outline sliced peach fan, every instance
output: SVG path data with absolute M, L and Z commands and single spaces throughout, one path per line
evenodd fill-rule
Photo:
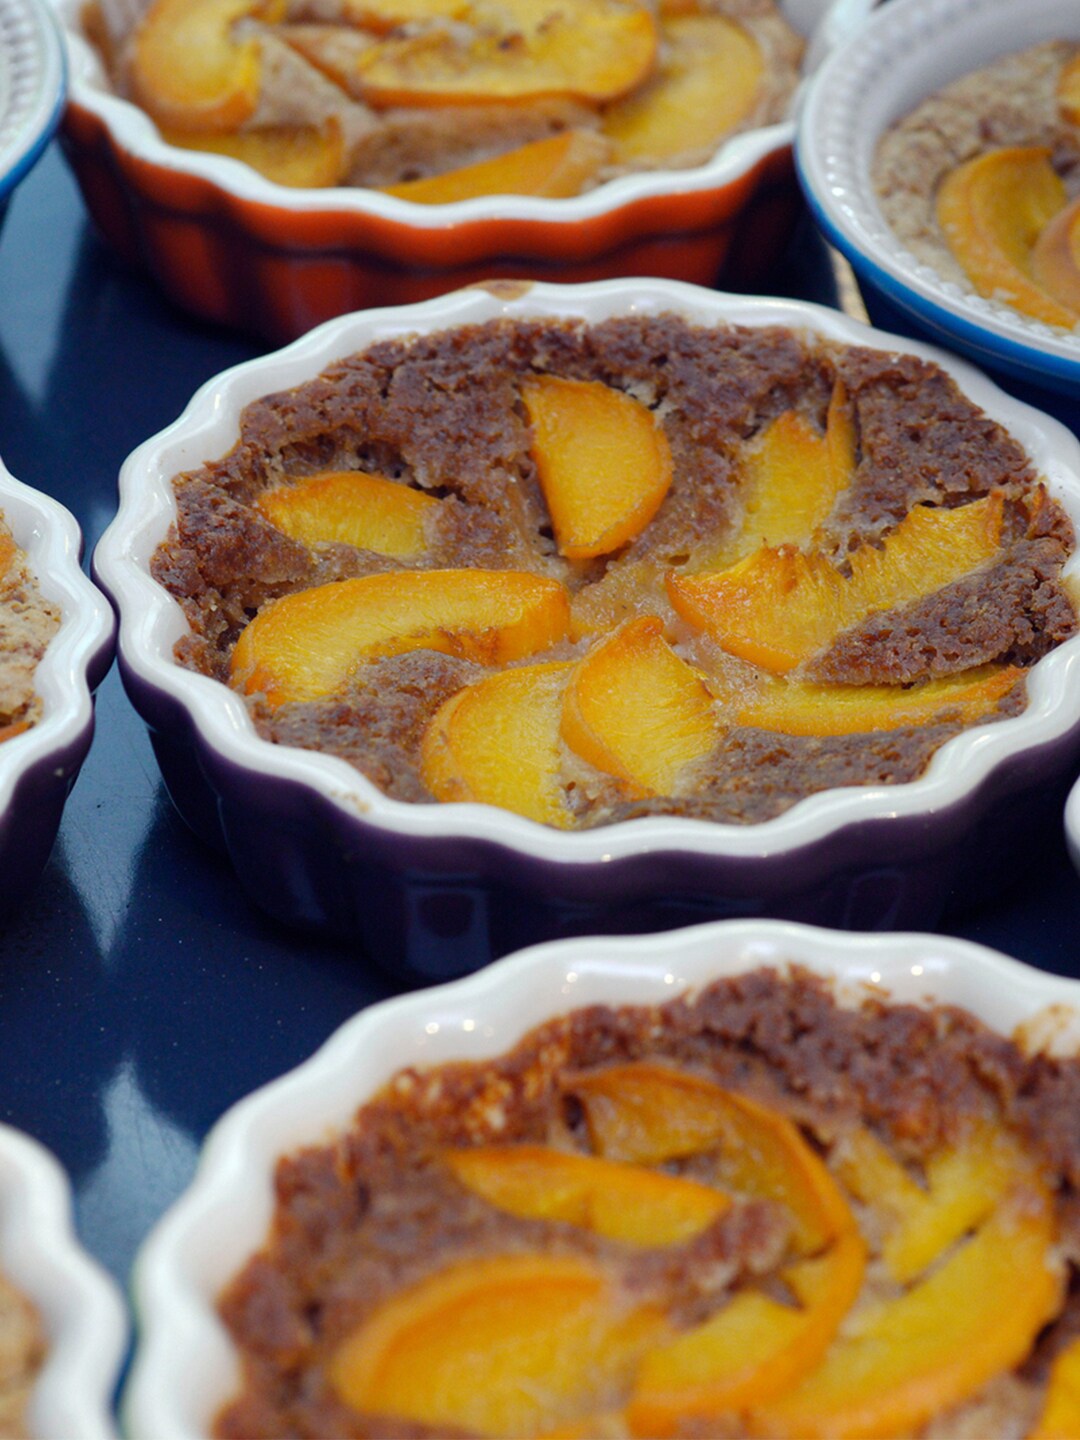
M 1023 313 L 1049 324 L 1072 329 L 1080 320 L 1080 270 L 1080 235 L 1075 226 L 1075 206 L 1069 218 L 1061 219 L 1069 200 L 1063 182 L 1053 167 L 1048 150 L 1042 147 L 1006 147 L 987 151 L 946 174 L 937 199 L 937 219 L 947 243 L 979 294 L 1006 302 Z

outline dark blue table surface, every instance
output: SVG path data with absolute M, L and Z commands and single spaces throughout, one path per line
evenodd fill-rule
M 114 668 L 97 694 L 97 737 L 67 807 L 57 845 L 42 879 L 0 939 L 0 1118 L 31 1133 L 53 1150 L 72 1177 L 81 1238 L 123 1285 L 142 1236 L 190 1179 L 205 1131 L 233 1101 L 307 1057 L 347 1016 L 399 988 L 373 955 L 289 933 L 263 917 L 241 895 L 227 866 L 192 837 L 172 811 L 141 723 L 127 701 Z M 62 158 L 53 146 L 15 194 L 0 238 L 0 456 L 18 478 L 57 497 L 77 516 L 90 550 L 114 511 L 118 467 L 136 444 L 175 418 L 199 383 L 263 348 L 258 342 L 199 324 L 173 309 L 144 278 L 121 266 L 93 232 Z M 1045 968 L 1079 975 L 1080 880 L 1069 864 L 1060 823 L 1033 854 L 1017 857 L 1017 881 L 991 908 L 953 918 L 948 929 Z M 838 304 L 832 270 L 821 242 L 806 228 L 766 289 Z

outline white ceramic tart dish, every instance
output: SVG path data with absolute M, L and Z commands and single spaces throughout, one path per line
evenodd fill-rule
M 972 900 L 1014 867 L 1025 825 L 1042 825 L 1041 792 L 1057 818 L 1080 738 L 1080 639 L 1067 640 L 1029 670 L 1028 706 L 1021 714 L 949 739 L 913 783 L 827 789 L 760 823 L 736 825 L 674 815 L 643 816 L 582 831 L 557 831 L 493 806 L 470 803 L 420 805 L 391 800 L 340 759 L 260 740 L 238 693 L 175 662 L 172 649 L 188 629 L 181 608 L 150 573 L 151 559 L 177 515 L 171 479 L 231 450 L 241 409 L 259 396 L 286 390 L 375 341 L 508 317 L 564 319 L 675 314 L 700 325 L 780 326 L 850 344 L 894 352 L 906 344 L 822 307 L 719 295 L 673 282 L 637 280 L 573 287 L 476 288 L 415 307 L 362 313 L 331 322 L 282 351 L 235 368 L 203 386 L 175 425 L 141 445 L 122 467 L 120 511 L 94 553 L 94 573 L 119 608 L 119 659 L 127 690 L 148 724 L 174 802 L 197 833 L 226 850 L 249 897 L 285 922 L 361 940 L 384 964 L 432 979 L 446 978 L 523 944 L 564 934 L 649 929 L 750 912 L 858 928 L 914 927 L 934 923 L 950 897 Z M 975 370 L 937 351 L 913 345 L 910 351 L 940 363 L 972 401 L 1007 429 L 1074 521 L 1080 513 L 1080 470 L 1076 440 L 1060 426 L 1006 396 Z
M 93 691 L 111 664 L 114 618 L 107 599 L 92 585 L 80 568 L 82 538 L 73 516 L 58 502 L 14 478 L 0 461 L 0 509 L 42 597 L 59 610 L 59 624 L 36 667 L 33 685 L 41 701 L 41 717 L 27 729 L 0 744 L 0 913 L 7 914 L 23 900 L 44 867 L 57 834 L 64 805 L 94 734 Z
M 809 88 L 800 114 L 796 148 L 798 172 L 816 220 L 853 266 L 874 323 L 946 345 L 991 370 L 1019 394 L 1076 426 L 1075 398 L 1080 380 L 1080 333 L 1041 323 L 998 301 L 971 292 L 915 258 L 886 222 L 871 180 L 872 159 L 885 129 L 947 84 L 1005 56 L 1049 40 L 1080 40 L 1080 12 L 1070 0 L 1035 0 L 1021 5 L 1012 0 L 892 0 L 872 17 L 857 43 L 845 43 L 832 53 Z
M 962 1007 L 1000 1035 L 1020 1037 L 1024 1050 L 1071 1054 L 1080 1040 L 1080 988 L 1075 981 L 1045 974 L 974 944 L 926 934 L 853 935 L 776 922 L 730 921 L 650 937 L 577 939 L 530 948 L 463 980 L 373 1006 L 348 1022 L 304 1065 L 243 1100 L 225 1115 L 208 1136 L 194 1181 L 146 1240 L 136 1260 L 132 1281 L 140 1336 L 121 1408 L 130 1440 L 200 1440 L 237 1383 L 238 1359 L 214 1308 L 220 1291 L 262 1241 L 273 1210 L 273 1171 L 278 1158 L 303 1146 L 327 1144 L 348 1127 L 357 1108 L 406 1066 L 422 1071 L 447 1061 L 478 1061 L 507 1053 L 530 1029 L 584 1006 L 661 1005 L 713 982 L 767 967 L 783 972 L 794 964 L 824 979 L 842 1005 L 873 995 L 891 1003 Z
M 658 170 L 623 176 L 577 197 L 486 196 L 431 207 L 363 188 L 300 189 L 277 185 L 234 159 L 166 144 L 148 114 L 110 92 L 100 60 L 81 31 L 81 0 L 56 0 L 69 51 L 71 94 L 61 139 L 92 215 L 103 233 L 129 262 L 148 269 L 172 300 L 202 316 L 252 331 L 280 344 L 328 318 L 360 307 L 415 302 L 491 276 L 547 278 L 563 282 L 648 272 L 711 285 L 723 270 L 746 286 L 781 254 L 801 205 L 791 165 L 792 120 L 734 135 L 707 164 L 688 171 Z M 781 8 L 795 29 L 809 40 L 805 65 L 812 69 L 831 45 L 863 22 L 873 0 L 784 0 Z
M 63 44 L 51 8 L 37 0 L 4 0 L 0 7 L 0 220 L 15 187 L 32 168 L 59 124 L 66 88 L 66 73 Z
M 0 1270 L 38 1312 L 46 1350 L 28 1405 L 28 1431 L 34 1440 L 115 1440 L 117 1432 L 113 1415 L 113 1395 L 128 1344 L 127 1311 L 117 1286 L 81 1246 L 74 1232 L 70 1183 L 54 1157 L 34 1139 L 8 1126 L 0 1126 Z

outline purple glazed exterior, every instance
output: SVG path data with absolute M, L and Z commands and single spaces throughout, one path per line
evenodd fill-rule
M 35 683 L 45 705 L 40 722 L 0 746 L 0 919 L 6 918 L 21 903 L 44 869 L 57 834 L 64 804 L 90 746 L 94 725 L 92 694 L 108 670 L 113 655 L 114 618 L 106 598 L 92 586 L 79 567 L 83 541 L 75 519 L 61 504 L 14 479 L 0 462 L 0 508 L 44 596 L 60 606 L 61 624 L 39 665 Z
M 1002 725 L 966 734 L 975 760 L 959 767 L 944 746 L 925 778 L 905 787 L 858 787 L 813 797 L 768 824 L 741 828 L 657 816 L 580 834 L 551 831 L 485 806 L 405 806 L 365 793 L 349 800 L 337 773 L 329 786 L 306 784 L 281 750 L 258 741 L 222 744 L 208 734 L 201 696 L 210 704 L 225 687 L 147 662 L 142 598 L 129 591 L 136 472 L 146 467 L 160 479 L 162 447 L 180 444 L 186 469 L 204 458 L 189 417 L 240 378 L 244 400 L 282 385 L 257 383 L 266 362 L 255 361 L 209 383 L 178 424 L 137 451 L 125 465 L 121 512 L 94 554 L 96 574 L 121 611 L 120 667 L 131 700 L 148 724 L 166 783 L 181 814 L 198 834 L 227 853 L 249 898 L 282 922 L 358 941 L 383 963 L 413 979 L 451 978 L 529 942 L 572 935 L 660 930 L 710 918 L 764 915 L 856 930 L 931 927 L 955 897 L 972 904 L 1014 870 L 1028 832 L 1058 821 L 1065 791 L 1080 762 L 1080 639 L 1059 647 L 1050 669 L 1054 724 L 1002 749 Z M 970 368 L 925 347 L 908 346 L 817 306 L 720 296 L 669 282 L 641 281 L 572 288 L 539 286 L 509 300 L 473 290 L 429 304 L 334 321 L 276 357 L 295 370 L 297 350 L 320 358 L 347 329 L 339 354 L 354 348 L 353 337 L 464 323 L 498 314 L 587 314 L 589 319 L 636 309 L 676 309 L 702 322 L 729 317 L 738 323 L 786 323 L 853 342 L 920 351 L 946 365 L 979 404 L 1034 436 L 1051 435 L 1054 461 L 1069 477 L 1067 507 L 1080 516 L 1080 448 L 1068 433 L 1005 396 Z M 163 537 L 169 518 L 163 511 L 148 526 Z

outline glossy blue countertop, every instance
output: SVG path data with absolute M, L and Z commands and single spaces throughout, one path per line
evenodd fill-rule
M 174 815 L 141 722 L 128 704 L 114 667 L 98 692 L 96 740 L 67 806 L 57 845 L 42 879 L 0 939 L 0 1117 L 44 1141 L 66 1167 L 75 1186 L 78 1229 L 86 1245 L 124 1285 L 135 1250 L 151 1224 L 189 1181 L 206 1130 L 233 1101 L 307 1057 L 348 1015 L 399 988 L 375 957 L 346 946 L 316 942 L 278 927 L 248 905 L 224 862 L 197 842 Z M 89 552 L 113 513 L 119 465 L 136 444 L 175 418 L 197 386 L 227 366 L 260 352 L 262 345 L 186 318 L 111 256 L 89 225 L 73 181 L 54 145 L 13 197 L 0 238 L 0 455 L 16 477 L 59 498 L 79 519 Z M 1048 969 L 1080 975 L 1080 880 L 1069 864 L 1060 823 L 1034 852 L 1017 857 L 1015 886 L 990 909 L 954 915 L 947 929 Z M 806 230 L 772 283 L 777 292 L 836 304 L 837 295 L 824 247 Z

